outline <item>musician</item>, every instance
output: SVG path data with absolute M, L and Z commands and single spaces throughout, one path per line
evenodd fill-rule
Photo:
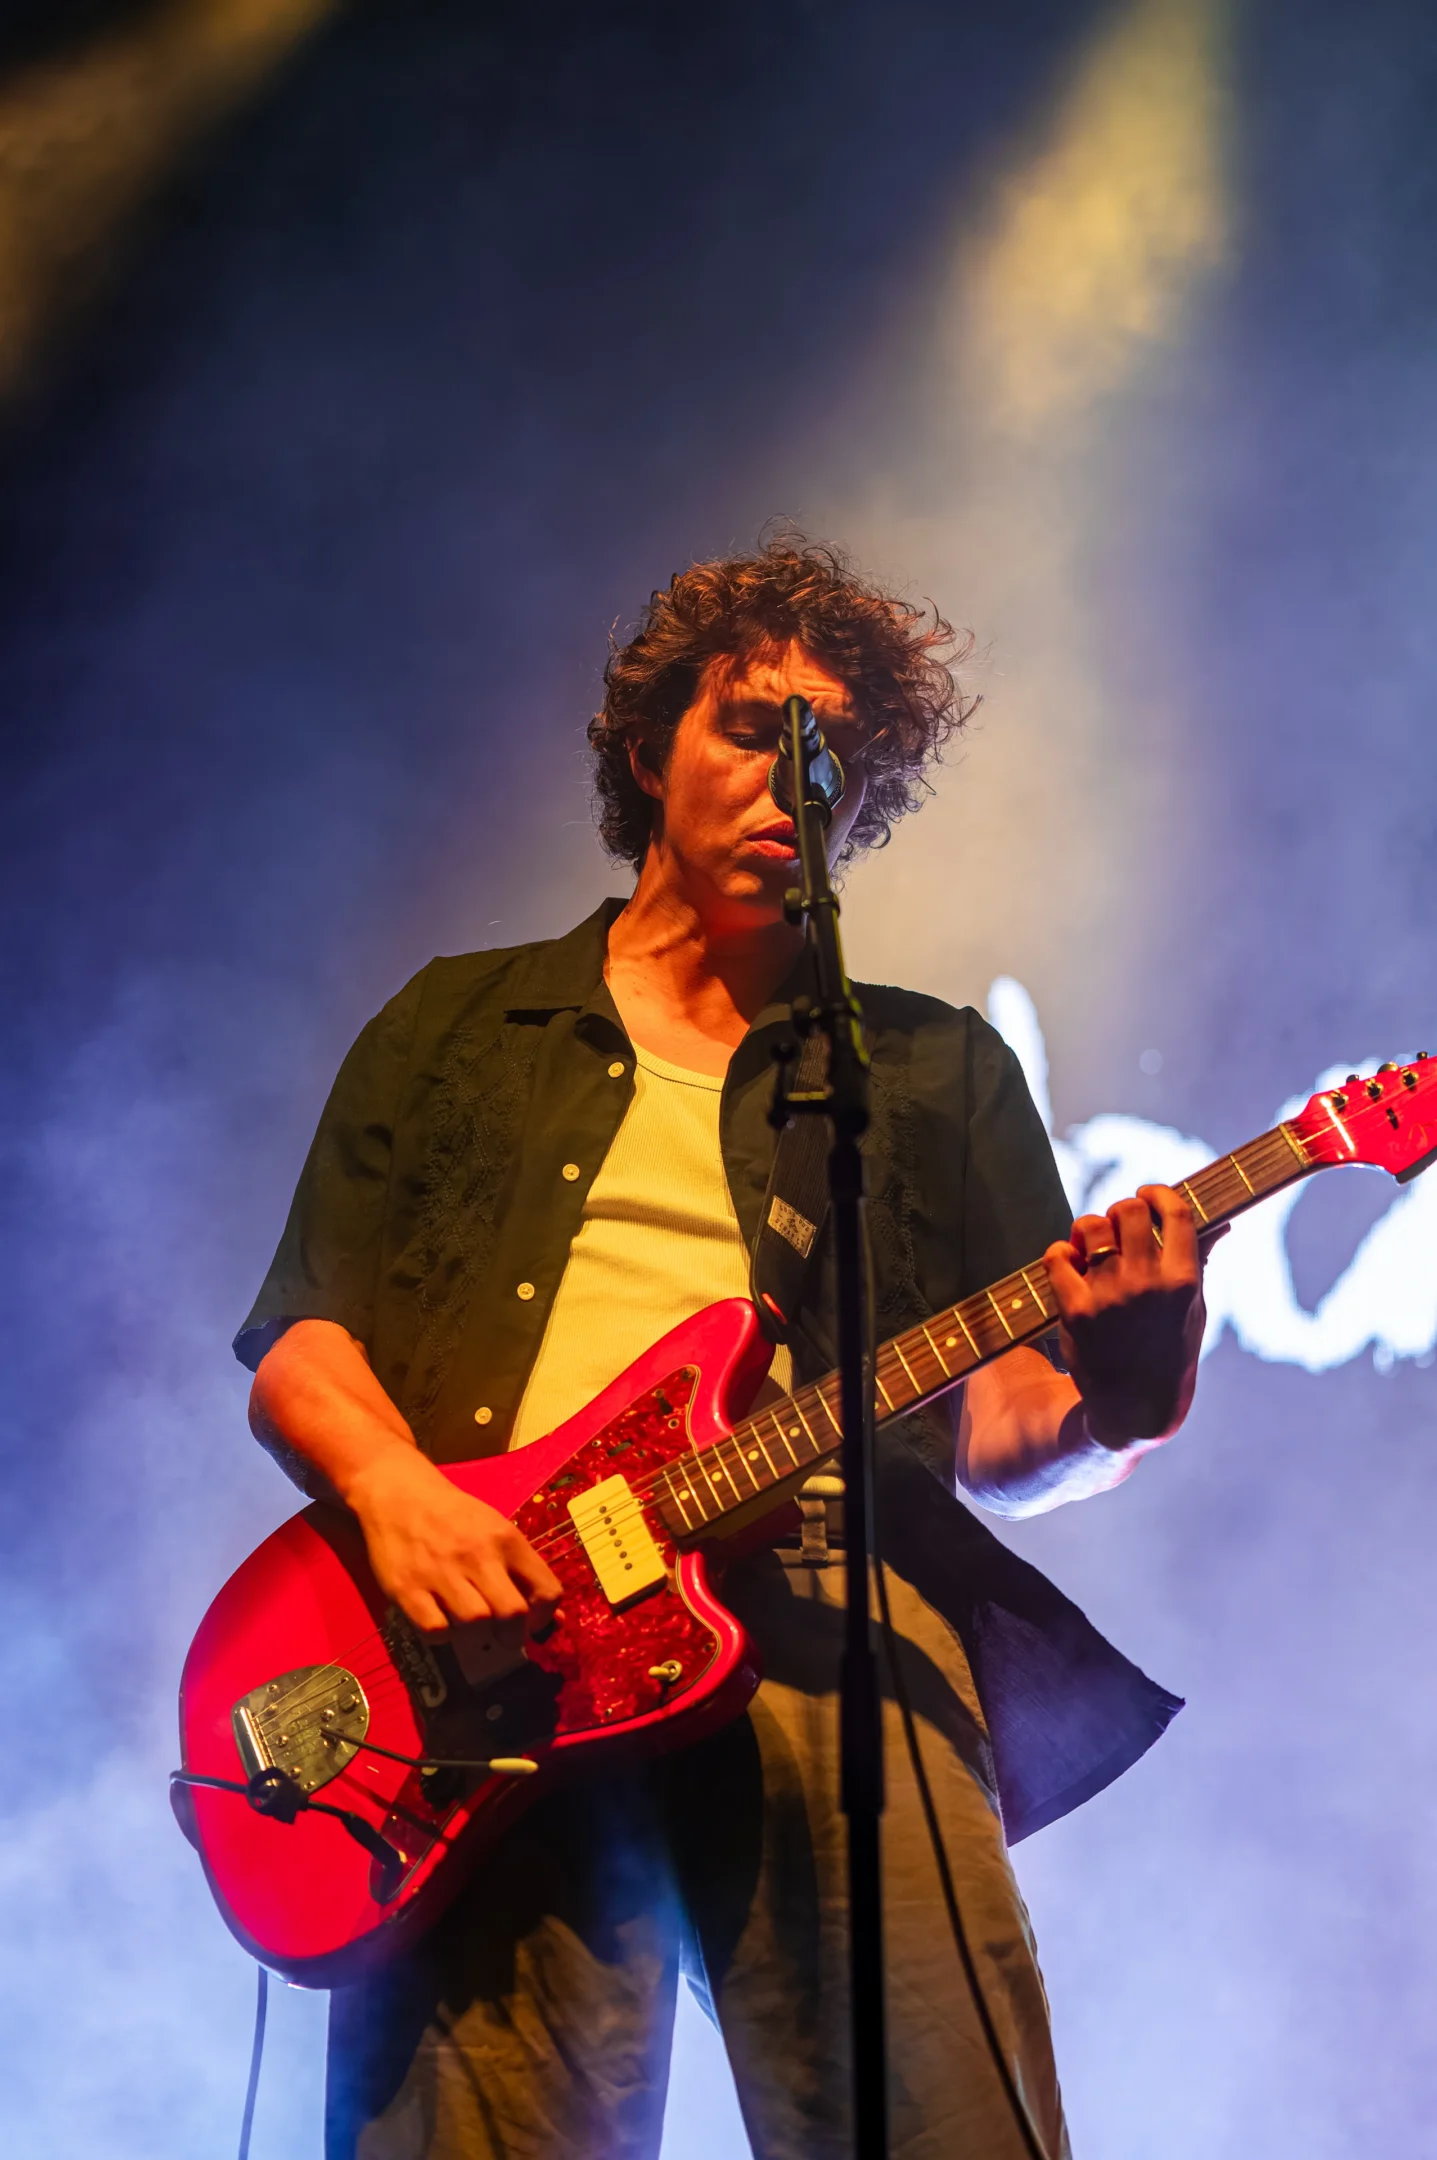
M 362 1032 L 331 1093 L 272 1269 L 235 1348 L 254 1369 L 253 1428 L 311 1493 L 338 1496 L 357 1518 L 381 1589 L 427 1635 L 486 1616 L 539 1631 L 561 1591 L 545 1560 L 499 1513 L 454 1489 L 434 1465 L 526 1443 L 575 1413 L 667 1329 L 718 1298 L 744 1294 L 771 1159 L 771 1051 L 805 978 L 802 937 L 782 912 L 795 867 L 793 828 L 767 788 L 786 697 L 808 698 L 848 777 L 827 841 L 835 865 L 856 859 L 921 799 L 924 770 L 963 718 L 948 627 L 872 589 L 835 553 L 780 537 L 750 556 L 691 567 L 654 596 L 635 637 L 610 658 L 604 706 L 591 727 L 603 841 L 638 873 L 635 889 L 557 940 L 431 962 Z M 1074 1805 L 1140 1752 L 1177 1706 L 1099 1639 L 1066 1601 L 983 1531 L 954 1488 L 998 1515 L 1019 1515 L 1113 1487 L 1184 1420 L 1203 1326 L 1200 1253 L 1189 1206 L 1163 1186 L 1074 1222 L 1015 1057 L 977 1014 L 898 990 L 859 984 L 873 1052 L 868 1211 L 880 1335 L 896 1332 L 1043 1254 L 1063 1318 L 1052 1352 L 1019 1347 L 880 1440 L 878 1517 L 903 1662 L 986 1999 L 1051 2160 L 1067 2149 L 1040 1974 L 1005 1842 Z M 842 1819 L 838 1811 L 836 1671 L 842 1627 L 841 1527 L 834 1509 L 826 1567 L 783 1530 L 729 1567 L 722 1592 L 762 1649 L 766 1676 L 749 1712 L 712 1738 L 644 1766 L 596 1769 L 538 1801 L 417 1950 L 332 2002 L 329 2160 L 635 2160 L 658 2153 L 676 1985 L 682 1968 L 723 2031 L 757 2160 L 836 2160 L 850 2153 Z M 1015 2160 L 1024 2150 L 944 1921 L 934 1864 L 890 1702 L 884 1851 L 893 2151 L 905 2160 Z M 831 1258 L 819 1234 L 797 1329 L 776 1351 L 770 1385 L 783 1390 L 832 1363 Z

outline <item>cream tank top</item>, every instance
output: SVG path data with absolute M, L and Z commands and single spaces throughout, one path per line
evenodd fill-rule
M 724 1173 L 720 1135 L 721 1077 L 691 1072 L 638 1048 L 632 1101 L 589 1193 L 512 1432 L 511 1449 L 537 1439 L 575 1413 L 675 1324 L 721 1298 L 748 1294 L 749 1259 Z M 780 1345 L 770 1375 L 784 1394 L 792 1388 L 791 1354 Z

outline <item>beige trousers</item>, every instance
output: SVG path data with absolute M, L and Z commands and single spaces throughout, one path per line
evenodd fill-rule
M 793 1554 L 764 1552 L 731 1569 L 723 1594 L 763 1649 L 766 1677 L 748 1715 L 713 1738 L 654 1764 L 580 1779 L 541 1800 L 512 1830 L 457 1905 L 407 1961 L 332 2000 L 327 2160 L 654 2160 L 660 2145 L 675 1997 L 682 1964 L 723 2032 L 755 2160 L 850 2160 L 844 1826 L 838 1803 L 837 1669 L 843 1629 L 844 1568 L 804 1569 Z M 1025 2153 L 951 1940 L 895 1705 L 885 1701 L 887 1801 L 883 1830 L 891 2147 L 895 2160 L 1022 2160 Z M 888 1580 L 908 1690 L 987 2004 L 1050 2160 L 1068 2160 L 1042 1984 L 1027 1916 L 1008 1861 L 994 1799 L 990 1752 L 965 1655 L 948 1625 L 890 1570 Z

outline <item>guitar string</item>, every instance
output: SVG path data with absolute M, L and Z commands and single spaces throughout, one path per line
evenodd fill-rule
M 403 1702 L 413 1711 L 412 1695 L 379 1628 L 373 1628 L 333 1655 L 330 1663 L 339 1663 L 365 1688 L 366 1696 L 373 1704 L 387 1706 L 390 1701 Z M 557 1525 L 546 1532 L 538 1533 L 532 1541 L 536 1550 L 544 1550 L 555 1555 L 573 1553 L 576 1558 L 581 1544 L 575 1527 Z M 332 1686 L 327 1679 L 317 1676 L 286 1698 L 283 1708 L 292 1715 L 301 1715 Z M 630 1489 L 641 1504 L 650 1498 L 675 1466 L 668 1462 L 636 1482 Z M 887 1352 L 890 1370 L 895 1378 L 900 1365 L 906 1366 L 906 1361 L 893 1343 L 880 1347 L 879 1359 Z M 830 1375 L 800 1392 L 799 1396 L 784 1399 L 789 1403 L 799 1403 L 814 1395 L 819 1395 L 835 1376 Z M 358 1792 L 378 1805 L 388 1805 L 383 1796 L 357 1779 L 350 1778 Z M 737 1431 L 730 1431 L 707 1445 L 711 1448 L 721 1447 L 724 1441 L 735 1442 L 739 1437 Z M 766 1413 L 777 1425 L 781 1404 L 775 1402 Z M 947 1370 L 930 1343 L 929 1354 L 948 1378 Z M 900 1343 L 906 1335 L 926 1333 L 926 1325 L 906 1332 L 895 1341 Z M 1258 1158 L 1251 1157 L 1248 1166 L 1261 1174 Z M 943 1390 L 932 1389 L 919 1392 L 917 1400 Z M 971 1367 L 953 1378 L 953 1385 L 966 1376 Z M 755 1482 L 754 1497 L 766 1489 Z M 696 1456 L 709 1452 L 706 1448 L 690 1451 Z M 986 1293 L 980 1291 L 972 1302 L 979 1303 Z M 345 1777 L 351 1767 L 348 1763 L 339 1774 Z M 377 1660 L 371 1665 L 366 1661 L 372 1656 Z M 741 1471 L 752 1480 L 753 1473 Z M 921 1355 L 915 1343 L 915 1354 Z
M 1248 1166 L 1261 1178 L 1272 1168 L 1284 1165 L 1291 1158 L 1283 1127 L 1279 1126 L 1241 1149 L 1234 1151 L 1235 1155 L 1248 1154 Z M 778 1421 L 778 1413 L 799 1401 L 809 1405 L 812 1397 L 820 1395 L 836 1381 L 837 1373 L 829 1373 L 797 1394 L 768 1405 L 760 1415 Z M 929 1321 L 904 1331 L 891 1341 L 879 1346 L 875 1364 L 888 1354 L 890 1376 L 897 1378 L 898 1369 L 904 1362 L 902 1354 L 895 1346 L 913 1336 L 923 1335 L 939 1315 L 930 1315 Z M 545 1552 L 574 1542 L 574 1534 L 565 1526 L 559 1525 L 548 1531 L 539 1533 L 529 1541 L 536 1551 Z M 651 1500 L 660 1483 L 683 1457 L 679 1457 L 641 1480 L 636 1480 L 630 1489 L 640 1500 Z M 969 1366 L 961 1373 L 948 1376 L 945 1369 L 944 1382 L 932 1388 L 922 1390 L 902 1406 L 905 1412 L 918 1406 L 920 1402 L 945 1391 L 947 1385 L 959 1385 L 977 1366 Z M 702 1446 L 687 1451 L 693 1457 L 700 1457 L 738 1438 L 735 1429 Z M 957 1317 L 968 1305 L 982 1306 L 982 1302 L 999 1286 L 995 1284 L 952 1307 L 944 1309 Z M 1030 1262 L 1027 1270 L 1018 1270 L 1002 1281 L 1015 1283 L 1026 1274 L 1031 1274 L 1042 1262 Z M 1204 1168 L 1209 1171 L 1223 1171 L 1233 1163 L 1233 1157 L 1221 1157 Z M 810 1464 L 795 1464 L 794 1471 L 811 1467 L 813 1463 L 836 1451 L 839 1442 L 835 1438 L 835 1446 L 812 1458 Z M 755 1483 L 754 1492 L 740 1497 L 736 1505 L 744 1504 L 769 1488 Z M 927 1355 L 935 1359 L 942 1370 L 942 1361 L 930 1343 L 927 1347 Z M 985 1326 L 989 1324 L 993 1316 L 985 1310 L 982 1315 Z M 914 1343 L 915 1354 L 921 1358 L 924 1354 L 923 1348 Z M 1007 1344 L 995 1345 L 996 1354 L 1001 1355 Z M 1187 1183 L 1203 1176 L 1204 1172 L 1199 1170 Z M 756 1426 L 758 1418 L 749 1418 L 746 1423 Z M 1301 1135 L 1293 1134 L 1301 1146 Z M 880 1423 L 887 1420 L 880 1412 Z M 1258 1154 L 1254 1150 L 1262 1150 L 1261 1158 Z M 773 1482 L 783 1482 L 782 1476 Z M 720 1510 L 720 1516 L 729 1510 Z M 1227 1215 L 1219 1220 L 1231 1219 Z M 987 1359 L 979 1359 L 979 1365 Z
M 1234 1157 L 1239 1154 L 1248 1156 L 1248 1167 L 1263 1179 L 1271 1169 L 1285 1165 L 1291 1154 L 1284 1127 L 1280 1125 L 1228 1156 L 1217 1159 L 1193 1175 L 1194 1179 L 1203 1177 L 1205 1173 L 1223 1171 L 1234 1165 Z M 793 1405 L 815 1407 L 814 1398 L 822 1398 L 838 1377 L 831 1372 L 797 1393 L 767 1406 L 761 1415 L 779 1423 L 778 1413 L 795 1414 L 803 1421 L 800 1410 L 794 1409 Z M 529 1541 L 534 1550 L 545 1556 L 575 1549 L 578 1543 L 577 1531 L 571 1526 L 561 1524 L 536 1533 Z M 889 1375 L 897 1379 L 898 1369 L 904 1362 L 903 1353 L 894 1346 L 913 1336 L 926 1334 L 928 1325 L 939 1315 L 931 1315 L 928 1322 L 905 1331 L 892 1341 L 879 1346 L 875 1362 L 877 1367 L 887 1355 Z M 684 1457 L 680 1456 L 633 1482 L 629 1490 L 641 1504 L 653 1501 L 661 1483 Z M 911 1401 L 902 1405 L 905 1411 L 914 1408 L 922 1401 L 945 1391 L 947 1385 L 958 1385 L 975 1367 L 968 1367 L 961 1373 L 949 1375 L 930 1343 L 926 1354 L 935 1359 L 944 1375 L 943 1382 L 931 1388 L 920 1390 Z M 695 1447 L 685 1452 L 692 1457 L 699 1457 L 738 1439 L 737 1430 L 729 1430 L 701 1448 Z M 965 1306 L 977 1305 L 996 1288 L 996 1283 L 947 1310 L 958 1318 Z M 737 1504 L 742 1505 L 772 1487 L 757 1482 L 747 1470 L 741 1470 L 754 1486 L 753 1492 L 740 1497 Z M 1040 1260 L 1002 1280 L 1016 1282 L 1042 1265 Z M 835 1448 L 824 1450 L 807 1464 L 794 1464 L 794 1472 L 811 1467 L 812 1462 L 819 1461 L 835 1451 L 838 1443 L 835 1438 Z M 913 1344 L 915 1355 L 921 1359 L 924 1353 L 918 1343 Z M 744 1420 L 750 1426 L 757 1426 L 757 1418 Z M 985 1312 L 982 1317 L 986 1326 L 992 1316 Z M 1294 1132 L 1293 1136 L 1302 1147 L 1301 1136 Z M 996 1345 L 995 1349 L 998 1355 L 1006 1345 Z M 692 1471 L 684 1473 L 692 1480 Z M 781 1476 L 773 1483 L 784 1482 Z
M 345 1648 L 333 1654 L 329 1662 L 342 1664 L 366 1689 L 366 1694 L 393 1691 L 396 1696 L 412 1704 L 411 1691 L 398 1670 L 381 1630 L 374 1628 Z M 540 1532 L 530 1541 L 536 1551 L 558 1555 L 571 1553 L 577 1558 L 581 1549 L 581 1543 L 575 1526 L 556 1525 L 548 1531 Z M 790 1414 L 797 1414 L 797 1405 L 823 1393 L 836 1379 L 836 1374 L 829 1374 L 798 1393 L 768 1406 L 762 1414 L 778 1422 L 778 1412 L 795 1406 Z M 928 1326 L 939 1315 L 931 1315 L 928 1323 L 921 1323 L 879 1347 L 875 1364 L 887 1354 L 890 1370 L 896 1379 L 899 1366 L 906 1366 L 906 1361 L 896 1346 L 911 1336 L 926 1335 Z M 641 1503 L 652 1499 L 662 1481 L 668 1477 L 679 1457 L 635 1481 L 630 1490 Z M 1271 1155 L 1278 1164 L 1284 1161 L 1288 1152 L 1283 1126 L 1249 1144 L 1249 1149 L 1261 1149 L 1264 1157 Z M 330 1683 L 316 1680 L 286 1699 L 286 1709 L 302 1710 L 308 1702 L 324 1692 Z M 723 1434 L 702 1448 L 696 1447 L 688 1451 L 693 1457 L 699 1457 L 738 1439 L 738 1429 Z M 971 1366 L 950 1378 L 930 1343 L 928 1353 L 938 1364 L 949 1384 L 957 1385 L 977 1367 Z M 955 1307 L 946 1309 L 957 1318 L 966 1304 L 978 1305 L 998 1285 L 993 1285 Z M 921 1391 L 903 1409 L 911 1409 L 921 1401 L 945 1391 L 942 1385 Z M 380 1653 L 376 1664 L 363 1670 L 355 1670 L 357 1658 L 372 1651 Z M 1254 1153 L 1248 1155 L 1248 1167 L 1262 1176 L 1269 1166 Z M 1213 1172 L 1227 1167 L 1233 1158 L 1224 1157 L 1207 1166 Z M 1016 1281 L 1043 1263 L 1037 1262 L 1005 1279 Z M 755 1482 L 755 1490 L 746 1499 L 756 1498 L 769 1488 Z M 800 1464 L 795 1466 L 795 1473 L 811 1466 Z M 922 1357 L 922 1350 L 914 1344 L 915 1356 Z M 757 1419 L 748 1419 L 747 1423 L 756 1427 Z M 752 1478 L 752 1474 L 744 1469 L 741 1474 Z M 1301 1135 L 1293 1133 L 1302 1146 Z M 1193 1177 L 1201 1177 L 1204 1173 L 1196 1172 Z M 1234 1152 L 1248 1154 L 1248 1149 Z M 814 1461 L 824 1459 L 821 1453 Z M 829 1455 L 836 1450 L 824 1450 Z M 781 1477 L 772 1482 L 784 1482 Z

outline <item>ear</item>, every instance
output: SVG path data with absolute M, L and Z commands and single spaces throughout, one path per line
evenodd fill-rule
M 662 776 L 652 761 L 654 748 L 645 736 L 633 735 L 628 740 L 627 751 L 631 772 L 636 783 L 642 791 L 657 800 L 662 796 L 663 788 Z

